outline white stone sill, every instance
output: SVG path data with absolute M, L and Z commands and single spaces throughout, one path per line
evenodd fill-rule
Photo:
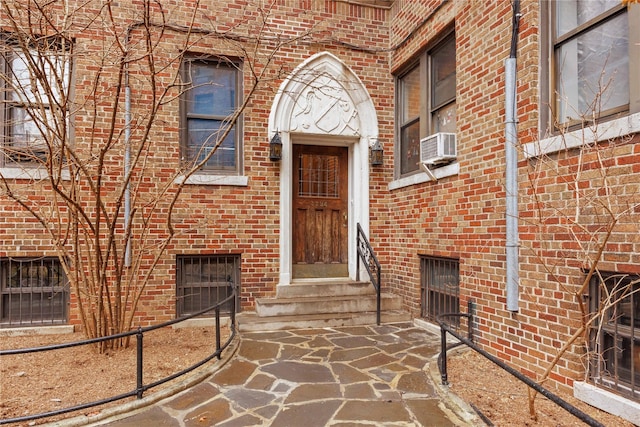
M 177 177 L 174 182 L 177 184 L 185 183 L 187 185 L 209 185 L 232 186 L 248 186 L 248 176 L 224 175 L 213 175 L 197 174 L 191 176 L 185 181 L 184 176 Z M 26 168 L 6 167 L 0 169 L 0 174 L 6 179 L 41 180 L 48 179 L 49 176 L 47 171 L 41 168 Z M 62 179 L 68 181 L 70 177 L 67 170 L 61 171 Z
M 574 397 L 588 404 L 604 411 L 622 418 L 640 427 L 640 404 L 624 398 L 606 390 L 599 388 L 592 384 L 584 382 L 574 382 Z
M 390 190 L 394 190 L 414 185 L 434 181 L 426 172 L 421 172 L 406 177 L 395 180 L 389 183 L 388 188 Z M 436 169 L 432 171 L 435 178 L 439 179 L 451 176 L 458 175 L 460 170 L 460 166 L 458 162 L 453 163 Z
M 611 140 L 640 132 L 640 113 L 636 113 L 625 117 L 597 124 L 595 126 L 566 133 L 562 135 L 558 135 L 535 142 L 528 143 L 523 146 L 525 158 L 531 158 L 553 153 L 563 150 L 582 146 L 582 145 Z
M 45 169 L 37 167 L 33 168 L 5 167 L 0 169 L 0 174 L 6 179 L 14 179 L 37 180 L 43 180 L 49 178 L 49 174 Z M 70 177 L 68 170 L 64 169 L 61 172 L 61 176 L 62 180 L 69 181 Z
M 248 176 L 226 175 L 217 175 L 195 174 L 185 180 L 184 176 L 177 177 L 174 182 L 177 184 L 194 185 L 208 185 L 231 186 L 248 186 Z

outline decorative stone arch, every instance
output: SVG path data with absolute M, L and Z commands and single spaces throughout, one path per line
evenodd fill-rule
M 349 184 L 348 265 L 350 278 L 355 279 L 356 263 L 356 224 L 360 223 L 367 234 L 369 227 L 369 148 L 378 139 L 378 123 L 374 105 L 364 85 L 348 66 L 331 53 L 322 52 L 312 56 L 299 65 L 281 85 L 275 97 L 269 118 L 268 128 L 270 137 L 279 131 L 283 145 L 280 178 L 280 263 L 279 285 L 289 285 L 292 278 L 292 144 L 337 145 L 347 146 L 349 150 Z

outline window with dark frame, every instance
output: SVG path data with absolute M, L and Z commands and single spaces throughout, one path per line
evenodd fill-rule
M 633 400 L 640 401 L 640 276 L 634 275 L 610 273 L 603 273 L 593 277 L 590 284 L 590 311 L 592 315 L 602 311 L 602 316 L 600 321 L 593 324 L 590 333 L 590 378 L 596 385 Z
M 431 49 L 427 51 L 404 73 L 398 76 L 396 85 L 397 95 L 397 106 L 396 115 L 398 142 L 397 149 L 397 177 L 409 175 L 419 171 L 420 151 L 420 139 L 439 132 L 456 132 L 456 57 L 455 34 L 451 33 Z
M 177 297 L 176 308 L 178 317 L 187 316 L 217 304 L 232 295 L 234 286 L 240 286 L 240 255 L 186 255 L 177 257 Z M 239 310 L 239 290 L 235 299 L 221 307 L 221 313 L 230 313 L 233 304 Z M 215 312 L 211 311 L 203 316 L 208 317 L 214 316 Z
M 435 321 L 437 316 L 443 314 L 460 313 L 459 278 L 459 260 L 455 259 L 425 256 L 421 256 L 420 261 L 421 283 L 421 317 L 425 318 L 431 321 Z M 447 319 L 448 323 L 455 326 L 459 326 L 459 317 L 452 317 Z
M 0 46 L 0 99 L 4 107 L 0 110 L 0 118 L 4 124 L 1 130 L 2 157 L 0 155 L 0 166 L 9 166 L 15 163 L 22 165 L 37 164 L 46 160 L 51 153 L 55 153 L 60 140 L 65 137 L 60 134 L 68 132 L 66 103 L 69 93 L 70 71 L 70 42 L 52 38 L 42 38 L 27 51 L 9 35 L 1 33 Z
M 398 79 L 398 92 L 399 106 L 398 117 L 400 148 L 399 147 L 400 175 L 405 175 L 414 172 L 418 170 L 419 154 L 421 104 L 420 83 L 420 66 L 416 65 L 413 69 Z
M 554 127 L 569 128 L 591 121 L 595 118 L 605 119 L 636 112 L 640 109 L 640 86 L 632 81 L 640 72 L 640 60 L 630 60 L 630 49 L 640 41 L 640 26 L 636 25 L 640 17 L 640 12 L 628 7 L 618 0 L 586 1 L 576 0 L 550 1 L 551 6 L 549 16 L 551 31 L 550 49 L 552 81 L 549 85 Z
M 233 124 L 229 121 L 240 104 L 241 88 L 241 64 L 221 59 L 200 59 L 191 58 L 183 61 L 183 78 L 187 85 L 181 99 L 182 111 L 182 158 L 186 164 L 197 164 L 203 161 L 214 151 L 210 158 L 205 162 L 199 171 L 226 174 L 239 174 L 241 169 L 241 120 Z
M 68 323 L 69 285 L 65 272 L 57 258 L 9 258 L 0 260 L 0 327 L 36 326 Z

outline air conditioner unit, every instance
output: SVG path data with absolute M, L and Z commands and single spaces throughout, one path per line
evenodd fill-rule
M 440 132 L 420 140 L 420 161 L 422 165 L 429 166 L 437 165 L 450 162 L 456 159 L 457 152 L 456 147 L 456 135 L 453 133 L 444 133 Z

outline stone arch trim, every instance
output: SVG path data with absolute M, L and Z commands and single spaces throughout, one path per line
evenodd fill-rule
M 378 137 L 378 128 L 377 117 L 373 103 L 365 86 L 353 71 L 333 54 L 326 52 L 322 52 L 314 55 L 299 65 L 281 85 L 275 97 L 269 120 L 269 128 L 271 132 L 279 131 L 356 136 L 371 139 Z M 319 126 L 304 127 L 300 119 L 304 112 L 312 108 L 313 101 L 316 101 L 318 119 L 323 112 L 321 108 L 328 109 L 335 100 L 335 109 L 344 108 L 348 118 L 341 121 L 348 126 L 335 128 Z M 352 117 L 349 113 L 355 113 L 358 117 Z M 359 126 L 355 129 L 351 125 L 355 123 Z
M 292 243 L 290 206 L 292 199 L 291 186 L 292 170 L 291 147 L 294 142 L 334 145 L 339 144 L 349 146 L 349 276 L 355 278 L 356 257 L 355 238 L 356 223 L 360 223 L 364 230 L 368 233 L 369 223 L 369 147 L 378 139 L 378 121 L 373 102 L 365 86 L 355 73 L 335 55 L 327 52 L 321 52 L 310 57 L 293 70 L 280 86 L 273 103 L 269 118 L 269 137 L 279 131 L 283 145 L 283 154 L 280 166 L 280 266 L 279 286 L 291 283 L 291 247 Z

